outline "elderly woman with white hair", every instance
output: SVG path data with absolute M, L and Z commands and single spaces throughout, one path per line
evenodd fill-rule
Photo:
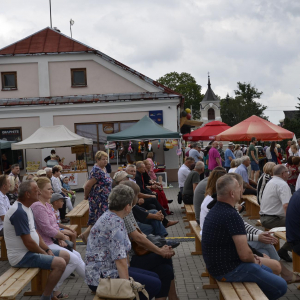
M 111 192 L 108 199 L 108 210 L 99 217 L 90 232 L 90 236 L 88 240 L 86 252 L 86 261 L 85 280 L 91 290 L 96 291 L 100 279 L 109 277 L 127 279 L 132 276 L 135 281 L 142 283 L 149 294 L 149 299 L 151 299 L 159 293 L 161 286 L 160 280 L 155 273 L 137 268 L 128 267 L 128 263 L 127 258 L 131 245 L 124 222 L 124 218 L 131 212 L 133 203 L 135 196 L 134 190 L 130 187 L 125 185 L 117 185 Z M 140 295 L 140 299 L 146 299 L 145 295 Z

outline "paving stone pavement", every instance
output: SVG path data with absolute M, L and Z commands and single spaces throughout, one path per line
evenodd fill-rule
M 201 273 L 205 272 L 205 265 L 202 255 L 196 256 L 192 256 L 191 253 L 194 249 L 194 244 L 193 240 L 188 242 L 183 242 L 175 250 L 176 254 L 173 258 L 173 262 L 175 274 L 176 287 L 180 300 L 201 299 L 213 299 L 219 299 L 219 292 L 217 289 L 211 290 L 206 290 L 202 289 L 202 285 L 208 283 L 208 278 L 201 277 Z M 174 199 L 173 203 L 170 205 L 170 209 L 174 212 L 174 215 L 167 217 L 171 220 L 179 220 L 178 224 L 169 228 L 168 229 L 169 237 L 185 237 L 188 231 L 185 227 L 187 223 L 183 223 L 182 216 L 183 216 L 181 206 L 177 203 L 178 183 L 172 183 L 173 187 L 164 189 L 168 199 Z M 69 299 L 84 300 L 92 300 L 94 296 L 90 292 L 83 279 L 76 274 L 76 278 L 72 279 L 66 280 L 61 289 L 65 293 L 69 293 Z M 285 296 L 279 299 L 284 300 L 293 300 L 300 299 L 300 292 L 297 288 L 297 284 L 292 284 L 288 286 L 288 290 Z M 37 300 L 41 297 L 26 297 L 21 295 L 31 288 L 29 284 L 16 299 L 29 300 Z M 8 262 L 4 262 L 0 261 L 0 274 L 2 274 L 10 267 Z M 85 250 L 85 245 L 78 245 L 77 249 L 84 258 Z M 83 193 L 77 193 L 76 206 L 83 198 Z M 292 270 L 292 263 L 284 263 L 287 268 Z M 248 220 L 243 218 L 253 225 L 255 225 L 255 221 Z

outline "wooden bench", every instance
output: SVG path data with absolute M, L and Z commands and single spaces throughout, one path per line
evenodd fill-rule
M 260 218 L 259 211 L 260 211 L 260 207 L 257 201 L 257 197 L 254 195 L 243 195 L 242 197 L 242 201 L 245 201 L 245 205 L 246 213 L 244 216 L 249 218 L 250 219 L 255 219 Z
M 191 221 L 189 222 L 191 229 L 195 236 L 195 252 L 191 252 L 191 255 L 202 255 L 202 248 L 201 244 L 200 227 L 196 221 Z
M 5 241 L 3 236 L 0 237 L 1 245 L 1 256 L 0 261 L 7 261 L 8 259 L 7 254 L 7 250 Z
M 24 296 L 40 296 L 43 294 L 50 270 L 44 270 L 37 268 L 11 268 L 0 276 L 0 299 L 15 299 L 18 295 L 26 286 L 31 281 L 31 290 L 24 293 Z
M 250 282 L 243 282 L 245 283 L 237 282 L 223 282 L 217 281 L 217 284 L 219 288 L 220 300 L 252 300 L 250 299 L 257 300 L 266 300 L 268 299 L 265 294 L 264 294 L 256 283 Z
M 70 225 L 78 225 L 76 229 L 76 231 L 78 235 L 81 234 L 81 230 L 83 227 L 87 227 L 88 218 L 89 214 L 89 205 L 88 200 L 83 200 L 70 212 L 66 215 L 66 217 L 70 218 Z
M 185 205 L 186 214 L 187 222 L 194 221 L 196 220 L 195 217 L 194 205 Z M 190 225 L 190 224 L 189 222 L 188 226 L 184 227 L 187 229 L 190 229 L 190 232 L 185 235 L 187 236 L 194 236 L 194 233 Z

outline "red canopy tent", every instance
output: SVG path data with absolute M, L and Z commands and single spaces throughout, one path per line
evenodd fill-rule
M 216 140 L 221 141 L 250 141 L 252 137 L 256 137 L 257 140 L 266 141 L 277 141 L 285 139 L 293 139 L 294 133 L 287 130 L 268 121 L 254 115 L 234 126 L 227 130 L 221 133 L 216 136 Z
M 183 135 L 183 139 L 187 141 L 211 140 L 215 140 L 215 136 L 231 127 L 224 123 L 219 121 L 213 121 L 208 123 L 203 127 L 198 129 L 188 134 Z

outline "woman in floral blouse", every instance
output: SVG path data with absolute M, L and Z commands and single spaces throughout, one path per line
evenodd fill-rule
M 84 199 L 87 199 L 89 202 L 89 217 L 88 224 L 89 226 L 86 231 L 79 236 L 83 241 L 86 245 L 90 231 L 92 227 L 103 213 L 107 211 L 108 207 L 108 197 L 111 191 L 112 187 L 112 180 L 110 176 L 106 170 L 106 166 L 108 162 L 108 155 L 103 151 L 98 151 L 95 156 L 96 163 L 90 173 L 89 179 L 86 183 L 84 189 Z
M 129 279 L 129 276 L 133 277 L 135 281 L 145 284 L 145 288 L 149 294 L 149 299 L 152 299 L 159 291 L 161 286 L 161 282 L 156 274 L 148 271 L 135 268 L 128 267 L 128 260 L 127 256 L 130 249 L 131 245 L 123 219 L 131 212 L 133 201 L 135 197 L 134 191 L 130 186 L 120 185 L 113 189 L 109 197 L 109 208 L 97 221 L 91 230 L 87 245 L 86 254 L 86 265 L 85 280 L 91 290 L 96 291 L 100 279 L 108 277 L 115 278 Z M 146 299 L 145 295 L 140 295 L 140 299 Z

